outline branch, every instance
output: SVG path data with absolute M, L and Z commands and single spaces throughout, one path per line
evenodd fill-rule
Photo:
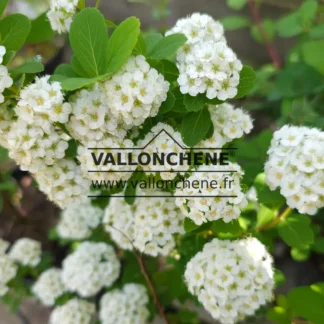
M 281 60 L 278 53 L 276 48 L 271 42 L 269 39 L 267 34 L 263 27 L 261 18 L 258 6 L 257 5 L 254 0 L 248 0 L 249 7 L 250 11 L 250 14 L 260 34 L 267 51 L 269 56 L 271 59 L 273 64 L 278 70 L 281 69 L 282 65 Z
M 116 230 L 120 233 L 129 241 L 133 248 L 133 252 L 136 257 L 142 273 L 144 277 L 152 295 L 153 296 L 154 302 L 159 312 L 161 317 L 162 317 L 166 324 L 170 324 L 166 316 L 163 306 L 159 300 L 156 292 L 152 282 L 149 276 L 143 260 L 142 256 L 134 246 L 132 241 L 127 235 L 117 228 L 111 225 L 108 225 L 111 227 Z
M 287 207 L 280 216 L 273 219 L 270 223 L 263 226 L 257 228 L 256 231 L 258 232 L 265 231 L 271 229 L 276 226 L 279 222 L 285 219 L 292 211 L 293 210 L 289 207 Z

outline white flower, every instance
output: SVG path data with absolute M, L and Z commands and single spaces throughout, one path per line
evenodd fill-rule
M 114 250 L 113 247 L 104 243 L 84 242 L 79 245 L 76 250 L 63 261 L 62 274 L 62 278 L 64 283 L 69 290 L 73 292 L 77 292 L 81 297 L 88 297 L 93 296 L 97 293 L 104 287 L 110 287 L 119 276 L 120 268 L 120 263 Z
M 43 305 L 48 306 L 52 306 L 55 304 L 55 300 L 66 292 L 66 288 L 62 281 L 61 274 L 61 270 L 54 268 L 52 268 L 42 273 L 34 285 L 32 289 L 33 293 L 37 296 Z
M 14 121 L 14 115 L 15 115 L 14 111 L 11 106 L 13 102 L 9 101 L 7 101 L 2 104 L 0 104 L 0 145 L 8 149 L 8 135 Z
M 100 223 L 103 213 L 103 212 L 100 208 L 92 206 L 90 200 L 82 204 L 79 203 L 70 205 L 61 213 L 61 217 L 60 221 L 57 226 L 57 230 L 59 235 L 63 238 L 79 240 L 80 239 L 84 239 L 90 236 L 92 232 Z
M 177 66 L 180 72 L 178 83 L 180 86 L 180 91 L 184 94 L 188 94 L 192 96 L 196 96 L 200 93 L 206 93 L 207 98 L 212 99 L 216 98 L 223 100 L 235 97 L 237 93 L 237 87 L 239 83 L 239 74 L 242 68 L 242 64 L 237 58 L 234 52 L 228 46 L 224 37 L 224 31 L 222 25 L 207 15 L 196 13 L 190 17 L 178 20 L 175 26 L 165 34 L 170 35 L 176 33 L 183 33 L 187 38 L 187 42 L 177 51 Z
M 236 219 L 240 216 L 240 210 L 247 206 L 247 200 L 240 187 L 240 179 L 244 173 L 238 164 L 228 163 L 230 164 L 225 166 L 219 165 L 211 165 L 201 166 L 193 171 L 192 175 L 187 179 L 189 184 L 198 183 L 199 185 L 195 187 L 191 185 L 184 184 L 175 191 L 175 196 L 180 196 L 175 199 L 176 204 L 186 216 L 193 220 L 198 225 L 208 221 L 223 219 L 226 223 Z
M 0 46 L 0 64 L 2 64 L 4 55 L 6 54 L 6 48 L 4 46 Z
M 8 283 L 16 276 L 18 268 L 17 266 L 10 257 L 5 254 L 1 253 L 0 254 L 0 296 L 4 295 L 8 292 L 9 288 L 7 286 Z M 4 241 L 2 241 L 2 250 L 4 247 Z M 7 247 L 6 245 L 5 250 Z
M 113 290 L 103 295 L 100 301 L 100 311 L 99 316 L 102 324 L 128 323 L 145 324 L 148 322 L 149 313 L 147 306 L 149 300 L 146 289 L 143 285 L 130 283 L 132 284 L 127 284 L 120 290 Z
M 257 309 L 271 300 L 274 287 L 274 275 L 271 256 L 263 245 L 255 238 L 248 238 L 248 239 L 233 241 L 214 239 L 205 245 L 202 251 L 197 253 L 189 262 L 186 267 L 185 274 L 185 280 L 190 292 L 198 297 L 198 299 L 207 311 L 209 311 L 214 318 L 224 324 L 233 324 L 245 318 L 246 316 L 254 314 Z
M 317 210 L 324 206 L 324 133 L 317 129 L 313 128 L 290 126 L 285 125 L 273 134 L 271 145 L 268 151 L 269 159 L 265 165 L 265 170 L 266 180 L 271 190 L 275 190 L 279 186 L 280 192 L 287 200 L 287 204 L 292 208 L 296 208 L 301 213 L 312 215 L 316 214 Z
M 73 160 L 63 159 L 56 162 L 53 166 L 49 166 L 42 168 L 42 170 L 37 173 L 33 174 L 39 185 L 39 189 L 45 193 L 50 200 L 57 204 L 60 208 L 65 208 L 71 204 L 85 202 L 88 200 L 87 196 L 90 191 L 90 182 L 82 176 L 80 168 Z
M 110 233 L 112 240 L 118 244 L 122 249 L 132 250 L 133 246 L 143 253 L 154 256 L 161 255 L 168 255 L 175 246 L 175 241 L 172 235 L 177 233 L 184 234 L 183 225 L 184 217 L 180 211 L 176 206 L 172 197 L 158 197 L 165 196 L 166 192 L 152 191 L 143 191 L 137 190 L 137 196 L 143 196 L 136 198 L 134 204 L 130 206 L 123 199 L 112 196 L 110 200 L 110 204 L 106 208 L 103 222 L 105 226 L 106 231 Z M 146 197 L 144 195 L 153 196 L 157 196 L 156 198 Z
M 0 238 L 0 255 L 6 254 L 5 253 L 8 248 L 10 244 L 10 243 Z
M 12 246 L 9 252 L 9 257 L 12 259 L 25 266 L 29 266 L 34 267 L 38 265 L 41 259 L 41 243 L 32 239 L 28 238 L 22 238 L 15 241 L 15 242 Z
M 5 66 L 1 65 L 0 66 L 0 103 L 2 103 L 4 102 L 4 98 L 3 93 L 5 89 L 11 87 L 13 83 L 13 81 L 9 74 L 7 69 Z
M 80 299 L 75 298 L 70 300 L 65 304 L 61 306 L 56 307 L 50 315 L 49 324 L 89 324 L 91 323 L 95 313 L 95 305 Z
M 153 68 L 148 64 L 144 56 L 131 56 L 125 64 L 111 79 L 104 82 L 105 91 L 103 101 L 107 103 L 111 113 L 117 118 L 123 121 L 125 129 L 141 125 L 147 118 L 156 116 L 161 105 L 166 99 L 169 88 L 169 83 L 165 81 L 163 75 Z

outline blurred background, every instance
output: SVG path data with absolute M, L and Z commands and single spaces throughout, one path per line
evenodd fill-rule
M 247 144 L 241 143 L 242 150 L 241 163 L 247 171 L 245 182 L 250 185 L 256 174 L 262 171 L 262 166 L 266 158 L 266 152 L 273 130 L 282 124 L 302 122 L 323 128 L 324 121 L 322 93 L 313 93 L 301 84 L 307 80 L 308 69 L 303 75 L 295 75 L 288 81 L 292 83 L 291 90 L 300 91 L 294 96 L 278 93 L 279 82 L 278 75 L 285 73 L 284 68 L 298 59 L 297 49 L 309 40 L 309 30 L 296 31 L 296 26 L 291 21 L 285 22 L 283 17 L 288 17 L 299 9 L 303 0 L 265 0 L 259 1 L 231 0 L 102 0 L 100 7 L 107 19 L 117 23 L 130 16 L 137 16 L 141 21 L 143 30 L 157 30 L 162 32 L 173 26 L 178 19 L 195 12 L 207 13 L 217 20 L 224 22 L 228 42 L 244 64 L 248 64 L 256 68 L 258 80 L 256 88 L 250 96 L 237 104 L 250 112 L 255 121 L 254 137 L 260 144 L 260 148 L 246 138 Z M 64 247 L 49 238 L 48 232 L 58 221 L 59 210 L 40 193 L 29 174 L 18 169 L 8 157 L 6 150 L 0 147 L 0 236 L 12 242 L 21 237 L 30 237 L 42 242 L 44 251 L 52 251 L 59 262 L 65 252 Z M 322 253 L 309 253 L 306 257 L 301 254 L 291 258 L 289 248 L 279 243 L 275 248 L 276 267 L 286 274 L 286 282 L 278 289 L 284 294 L 292 287 L 324 280 L 324 261 Z M 63 36 L 56 36 L 52 41 L 52 34 L 50 30 L 45 38 L 40 41 L 32 39 L 12 64 L 19 65 L 25 60 L 40 55 L 46 66 L 46 73 L 51 74 L 58 64 L 69 61 L 70 55 L 68 40 Z M 50 310 L 43 308 L 31 299 L 22 304 L 18 313 L 14 316 L 4 305 L 0 305 L 0 324 L 46 324 Z M 22 12 L 31 19 L 38 19 L 48 8 L 46 0 L 9 0 L 8 12 Z M 315 24 L 321 26 L 323 8 L 316 18 Z M 256 323 L 269 323 L 262 319 L 258 319 Z M 254 156 L 247 154 L 254 147 Z M 207 316 L 206 323 L 213 323 Z M 324 28 L 318 38 L 324 36 Z M 88 6 L 96 1 L 87 1 Z

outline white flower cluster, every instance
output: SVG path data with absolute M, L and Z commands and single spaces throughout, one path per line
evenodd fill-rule
M 53 30 L 57 31 L 59 34 L 68 32 L 70 30 L 70 26 L 72 22 L 72 19 L 76 11 L 79 0 L 50 0 L 50 9 L 47 14 Z
M 87 144 L 87 146 L 79 146 L 78 151 L 78 159 L 81 163 L 81 168 L 83 177 L 92 180 L 111 180 L 109 181 L 127 180 L 131 177 L 132 173 L 131 171 L 136 169 L 137 165 L 122 165 L 130 153 L 135 155 L 135 151 L 131 149 L 134 145 L 132 141 L 127 139 L 121 140 L 117 138 L 107 137 L 97 141 L 92 141 Z M 94 154 L 99 163 L 96 165 L 93 155 Z M 120 151 L 119 148 L 123 148 Z M 125 148 L 130 148 L 129 150 Z
M 4 63 L 3 62 L 4 55 L 6 54 L 6 48 L 4 46 L 0 46 L 0 64 Z
M 79 299 L 75 298 L 69 301 L 61 306 L 56 307 L 50 315 L 49 324 L 88 324 L 92 323 L 93 318 L 95 314 L 95 305 L 86 301 Z
M 144 56 L 140 55 L 138 56 L 131 56 L 125 64 L 111 79 L 104 82 L 105 91 L 103 101 L 107 102 L 111 113 L 118 119 L 123 120 L 124 126 L 127 130 L 134 126 L 139 126 L 144 122 L 146 118 L 156 116 L 161 103 L 166 100 L 169 87 L 169 83 L 165 81 L 163 75 L 153 68 L 148 64 Z
M 46 194 L 48 198 L 57 204 L 60 208 L 65 208 L 73 203 L 79 203 L 86 202 L 90 186 L 90 182 L 82 176 L 80 167 L 73 160 L 63 159 L 58 161 L 52 166 L 47 166 L 37 173 L 34 176 L 39 185 L 40 190 Z
M 158 196 L 155 198 L 138 197 L 135 202 L 131 207 L 122 199 L 111 196 L 110 203 L 106 208 L 103 222 L 105 225 L 106 231 L 110 233 L 112 240 L 123 249 L 131 250 L 133 246 L 140 251 L 152 256 L 163 255 L 168 255 L 175 246 L 173 235 L 177 233 L 184 234 L 183 223 L 184 217 L 180 211 L 176 206 L 172 197 L 159 197 L 163 194 L 165 196 L 166 192 L 150 191 L 137 192 L 137 196 L 142 196 L 147 195 L 152 196 Z
M 55 268 L 51 268 L 42 273 L 32 288 L 33 292 L 41 302 L 44 306 L 52 306 L 55 304 L 55 300 L 66 292 L 66 288 L 62 281 L 61 270 Z
M 13 81 L 9 74 L 7 69 L 4 65 L 0 65 L 0 103 L 2 103 L 4 102 L 4 98 L 3 93 L 5 89 L 11 87 L 13 83 Z
M 201 141 L 196 147 L 211 148 L 220 148 L 235 139 L 240 138 L 245 134 L 249 134 L 253 127 L 253 123 L 251 117 L 240 108 L 235 108 L 230 104 L 225 103 L 218 105 L 214 106 L 210 105 L 209 110 L 214 127 L 214 131 L 213 135 L 209 139 Z
M 86 146 L 89 142 L 102 140 L 103 138 L 108 136 L 112 137 L 114 136 L 122 139 L 126 136 L 126 131 L 123 126 L 123 120 L 113 115 L 110 110 L 109 103 L 105 98 L 104 93 L 104 86 L 98 83 L 97 83 L 90 89 L 82 89 L 72 96 L 69 101 L 72 107 L 72 113 L 71 118 L 67 126 L 72 136 Z
M 119 276 L 120 268 L 120 263 L 114 250 L 113 247 L 104 243 L 82 242 L 74 252 L 65 258 L 62 269 L 62 276 L 63 282 L 70 291 L 78 293 L 81 297 L 89 297 L 94 295 L 100 291 L 104 287 L 110 287 Z
M 287 200 L 287 204 L 292 208 L 296 208 L 301 214 L 305 213 L 310 215 L 314 215 L 318 209 L 324 206 L 324 133 L 317 129 L 313 128 L 290 126 L 285 125 L 273 134 L 271 145 L 268 151 L 269 159 L 265 165 L 265 171 L 267 184 L 269 185 L 270 189 L 274 190 L 279 186 L 280 192 Z
M 5 295 L 8 291 L 9 289 L 7 285 L 12 279 L 16 276 L 18 268 L 17 266 L 11 258 L 7 255 L 5 253 L 9 246 L 9 243 L 1 239 L 0 240 L 0 296 L 1 296 Z
M 272 267 L 272 260 L 271 256 L 263 245 L 255 238 L 249 238 L 244 240 L 232 241 L 215 239 L 205 245 L 202 251 L 197 253 L 189 262 L 186 267 L 185 274 L 185 280 L 190 292 L 198 297 L 199 301 L 212 316 L 224 324 L 233 324 L 249 315 L 253 315 L 258 308 L 272 299 L 272 292 L 274 288 L 274 273 Z
M 0 146 L 2 146 L 8 149 L 8 135 L 10 131 L 14 118 L 15 113 L 11 106 L 13 102 L 9 101 L 3 102 L 5 103 L 0 104 Z
M 57 231 L 60 237 L 68 239 L 73 239 L 77 240 L 84 239 L 88 238 L 91 234 L 93 229 L 99 226 L 103 213 L 102 209 L 97 207 L 92 206 L 89 200 L 82 204 L 72 204 L 67 207 L 61 214 L 61 218 L 57 226 Z
M 238 164 L 230 163 L 226 166 L 218 165 L 211 165 L 201 166 L 187 179 L 191 185 L 195 181 L 199 184 L 199 188 L 185 185 L 175 191 L 175 196 L 183 196 L 176 198 L 175 202 L 184 214 L 192 220 L 198 225 L 208 221 L 213 221 L 221 219 L 225 222 L 229 222 L 239 217 L 241 211 L 247 204 L 247 200 L 244 194 L 241 190 L 240 183 L 240 179 L 244 173 Z
M 99 315 L 101 324 L 113 324 L 117 323 L 132 324 L 146 324 L 149 316 L 149 312 L 147 308 L 147 304 L 149 300 L 146 289 L 143 285 L 137 284 L 126 284 L 122 290 L 114 290 L 107 293 L 102 296 L 100 303 L 100 311 Z
M 199 93 L 205 93 L 209 99 L 217 98 L 220 100 L 225 100 L 236 96 L 240 77 L 239 74 L 242 68 L 241 62 L 237 59 L 236 55 L 228 46 L 224 37 L 224 31 L 222 25 L 218 22 L 213 20 L 210 16 L 203 14 L 195 13 L 190 17 L 178 20 L 176 24 L 166 35 L 177 33 L 182 33 L 187 37 L 187 41 L 183 47 L 178 50 L 177 57 L 177 63 L 180 73 L 178 80 L 180 87 L 180 91 L 184 94 L 189 94 L 196 97 Z
M 185 148 L 186 146 L 183 142 L 180 133 L 176 131 L 170 126 L 163 123 L 159 123 L 153 127 L 143 140 L 140 140 L 137 144 L 138 147 L 145 147 L 141 152 L 148 153 L 152 157 L 154 152 L 160 156 L 176 153 L 174 156 L 171 156 L 171 160 L 172 164 L 167 163 L 169 162 L 165 158 L 164 165 L 160 164 L 158 160 L 151 163 L 143 167 L 145 169 L 145 173 L 149 175 L 151 174 L 155 175 L 159 171 L 160 176 L 164 180 L 171 180 L 175 178 L 179 174 L 183 174 L 189 169 L 190 165 L 184 161 L 183 164 L 180 160 L 179 154 L 180 152 L 185 153 L 185 151 L 181 148 Z M 173 172 L 167 172 L 169 171 L 175 171 Z
M 12 246 L 9 252 L 9 257 L 15 261 L 25 266 L 29 266 L 34 267 L 38 265 L 41 260 L 41 243 L 32 239 L 28 238 L 22 238 L 15 241 L 15 242 Z

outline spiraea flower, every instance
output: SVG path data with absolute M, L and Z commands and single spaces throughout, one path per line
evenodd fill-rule
M 19 119 L 13 123 L 12 123 L 8 137 L 9 156 L 19 164 L 23 170 L 27 170 L 34 173 L 54 164 L 58 160 L 64 158 L 68 145 L 67 141 L 55 131 L 54 126 L 50 125 L 48 129 L 49 133 L 45 133 L 43 128 L 32 124 L 28 124 L 25 120 Z
M 87 197 L 90 191 L 90 182 L 82 176 L 80 167 L 73 160 L 63 159 L 58 161 L 52 166 L 45 166 L 40 172 L 33 174 L 39 185 L 39 189 L 46 194 L 48 198 L 60 207 L 64 209 L 71 204 L 86 202 L 88 198 Z
M 222 25 L 218 22 L 213 20 L 210 16 L 203 14 L 195 13 L 190 17 L 178 20 L 175 26 L 165 34 L 183 33 L 187 38 L 187 42 L 177 51 L 177 63 L 180 73 L 178 80 L 180 87 L 180 91 L 184 94 L 188 94 L 192 96 L 196 96 L 200 93 L 206 93 L 207 98 L 212 99 L 217 98 L 220 100 L 224 100 L 235 97 L 237 93 L 237 87 L 240 79 L 239 74 L 242 68 L 242 64 L 237 58 L 235 53 L 228 46 L 224 37 L 224 31 Z
M 0 46 L 0 64 L 4 63 L 3 62 L 3 58 L 6 53 L 6 48 L 4 46 Z
M 175 191 L 175 196 L 181 196 L 176 198 L 175 202 L 184 214 L 192 220 L 198 225 L 208 221 L 214 221 L 219 219 L 228 222 L 238 218 L 242 209 L 248 204 L 245 195 L 241 190 L 240 179 L 244 173 L 239 165 L 230 162 L 229 165 L 224 166 L 220 165 L 212 165 L 200 166 L 187 180 L 180 188 Z M 191 185 L 195 180 L 199 185 L 195 187 Z
M 4 254 L 4 252 L 7 248 L 8 246 L 2 239 L 1 243 L 1 247 L 2 251 L 0 251 L 0 296 L 1 296 L 5 295 L 8 291 L 9 289 L 7 285 L 12 279 L 16 277 L 17 272 L 18 268 L 17 266 L 12 259 L 8 255 Z
M 40 300 L 43 305 L 48 306 L 52 306 L 55 304 L 55 300 L 66 292 L 66 288 L 62 281 L 61 274 L 61 270 L 54 268 L 52 268 L 42 273 L 34 285 L 32 289 L 35 296 Z
M 12 105 L 11 101 L 7 101 L 2 104 L 0 104 L 0 146 L 2 146 L 8 149 L 8 135 L 11 129 L 15 117 L 15 113 L 11 106 Z
M 91 324 L 93 320 L 95 313 L 95 305 L 86 301 L 79 299 L 75 298 L 68 301 L 68 302 L 61 306 L 56 307 L 52 312 L 49 320 L 49 324 Z
M 73 17 L 76 11 L 78 3 L 78 0 L 50 0 L 50 9 L 47 14 L 47 16 L 51 24 L 52 29 L 56 31 L 60 34 L 68 32 L 70 30 L 70 26 L 72 22 Z
M 205 245 L 202 251 L 197 253 L 189 262 L 186 267 L 185 274 L 185 280 L 189 290 L 192 294 L 197 296 L 199 301 L 212 316 L 224 324 L 233 324 L 245 318 L 246 316 L 253 315 L 260 306 L 264 305 L 272 299 L 272 292 L 274 288 L 274 272 L 272 266 L 272 260 L 271 256 L 263 245 L 255 238 L 248 238 L 248 239 L 233 241 L 214 239 Z
M 0 255 L 5 254 L 5 253 L 8 248 L 10 244 L 10 243 L 0 238 Z
M 28 238 L 22 238 L 15 241 L 15 242 L 12 246 L 9 252 L 9 257 L 19 263 L 25 266 L 29 266 L 34 267 L 38 265 L 41 259 L 41 243 L 35 240 Z
M 184 217 L 180 211 L 176 206 L 172 197 L 158 197 L 165 196 L 166 192 L 152 191 L 141 191 L 137 190 L 137 196 L 143 196 L 136 198 L 135 202 L 131 207 L 122 199 L 112 196 L 108 207 L 106 208 L 103 222 L 107 231 L 109 232 L 113 241 L 123 249 L 132 250 L 133 246 L 143 253 L 153 256 L 162 255 L 168 255 L 174 247 L 175 243 L 173 235 L 178 233 L 180 234 L 184 233 L 183 225 Z M 146 197 L 144 195 L 153 196 L 157 198 Z
M 120 263 L 114 250 L 113 247 L 104 243 L 84 242 L 78 246 L 76 250 L 63 261 L 62 274 L 62 278 L 64 283 L 70 291 L 78 293 L 82 297 L 89 297 L 94 295 L 100 291 L 103 287 L 110 287 L 119 276 L 120 268 Z
M 100 224 L 103 213 L 102 209 L 97 207 L 92 206 L 90 200 L 82 204 L 79 203 L 68 206 L 61 214 L 61 218 L 57 226 L 57 230 L 60 237 L 68 239 L 73 239 L 77 240 L 84 239 L 88 238 L 91 234 L 93 229 L 95 229 Z
M 186 146 L 183 142 L 180 133 L 176 131 L 170 126 L 164 123 L 159 123 L 153 127 L 149 133 L 145 137 L 145 138 L 137 143 L 137 147 L 144 147 L 141 153 L 149 154 L 152 158 L 151 163 L 142 167 L 147 175 L 154 175 L 158 172 L 163 180 L 172 180 L 179 174 L 183 175 L 190 167 L 190 164 L 185 161 L 181 162 L 179 153 L 187 153 L 184 149 Z M 156 154 L 160 157 L 164 156 L 164 161 L 155 160 L 152 156 Z M 171 165 L 168 161 L 167 156 L 170 155 Z
M 131 149 L 134 145 L 132 141 L 127 139 L 121 140 L 115 137 L 106 137 L 98 141 L 91 141 L 85 146 L 79 146 L 78 151 L 78 159 L 81 163 L 81 169 L 84 177 L 91 180 L 111 180 L 109 181 L 127 180 L 131 177 L 132 173 L 136 168 L 136 164 L 130 165 L 127 163 L 129 154 L 133 155 L 136 162 L 136 151 Z
M 122 126 L 123 122 L 120 118 L 113 115 L 108 107 L 108 103 L 103 95 L 104 91 L 104 87 L 97 82 L 91 89 L 83 89 L 79 91 L 69 100 L 72 107 L 72 115 L 67 127 L 74 138 L 78 140 L 86 146 L 90 141 L 98 141 L 107 136 L 115 136 L 122 139 L 126 136 L 126 129 Z
M 201 141 L 196 147 L 211 148 L 220 148 L 235 139 L 240 138 L 245 134 L 249 134 L 253 127 L 253 123 L 251 117 L 240 108 L 235 108 L 231 105 L 227 103 L 224 103 L 219 105 L 214 106 L 210 105 L 209 110 L 214 128 L 214 132 L 212 136 L 206 140 Z
M 148 322 L 149 312 L 147 308 L 148 301 L 149 301 L 146 289 L 143 285 L 130 283 L 132 284 L 126 284 L 120 291 L 119 289 L 113 290 L 103 295 L 100 302 L 100 311 L 99 316 L 102 324 L 128 323 L 145 324 Z
M 114 74 L 112 78 L 104 82 L 105 91 L 103 100 L 108 104 L 111 113 L 118 119 L 123 120 L 125 129 L 141 125 L 147 118 L 156 116 L 161 105 L 166 99 L 169 88 L 169 83 L 165 81 L 163 75 L 158 73 L 159 72 L 150 66 L 143 55 L 131 56 L 118 73 Z
M 4 98 L 3 93 L 6 88 L 10 88 L 12 86 L 13 82 L 12 78 L 10 76 L 6 67 L 2 65 L 0 65 L 0 103 L 2 103 L 4 102 Z
M 270 189 L 274 190 L 279 186 L 280 192 L 287 200 L 287 204 L 292 208 L 296 208 L 301 213 L 305 213 L 310 215 L 314 215 L 318 209 L 324 206 L 324 133 L 317 129 L 313 128 L 290 126 L 285 125 L 273 134 L 271 145 L 268 151 L 269 159 L 265 165 L 265 171 L 267 184 L 269 185 Z

